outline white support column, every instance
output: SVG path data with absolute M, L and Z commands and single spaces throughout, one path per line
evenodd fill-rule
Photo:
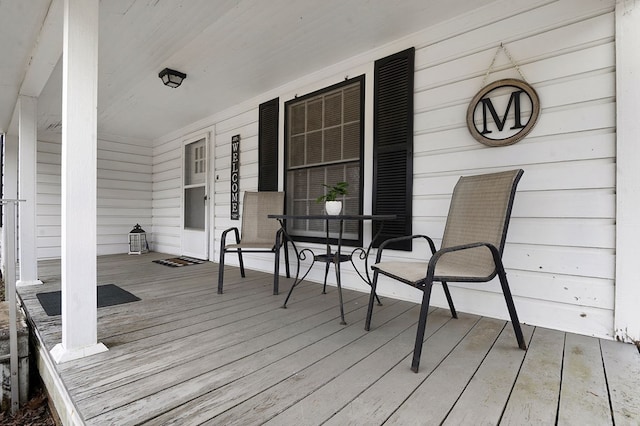
M 37 138 L 37 99 L 29 96 L 19 96 L 18 107 L 19 177 L 19 198 L 26 201 L 20 203 L 18 216 L 19 224 L 18 255 L 20 270 L 20 280 L 15 284 L 19 286 L 43 284 L 37 277 L 36 211 Z
M 5 134 L 4 151 L 4 176 L 3 183 L 4 187 L 3 196 L 9 199 L 18 199 L 18 137 L 14 134 Z M 3 228 L 2 253 L 1 257 L 2 261 L 2 271 L 5 275 L 7 266 L 5 263 L 8 255 L 5 251 L 7 246 L 6 235 L 6 227 Z M 5 216 L 8 209 L 5 204 L 2 206 Z M 13 253 L 12 258 L 17 259 L 17 253 Z
M 640 240 L 640 122 L 638 115 L 640 108 L 640 0 L 617 0 L 616 5 L 616 94 L 617 116 L 617 206 L 616 229 L 616 275 L 614 325 L 615 335 L 618 340 L 633 342 L 640 342 L 640 286 L 638 282 L 638 244 Z
M 62 314 L 62 343 L 55 346 L 51 352 L 55 361 L 59 363 L 87 356 L 107 350 L 103 344 L 97 342 L 97 187 L 97 101 L 99 0 L 64 0 L 63 80 L 62 111 L 63 128 L 62 135 Z

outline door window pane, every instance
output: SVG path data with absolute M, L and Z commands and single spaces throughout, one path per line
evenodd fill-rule
M 205 183 L 206 171 L 205 139 L 202 139 L 198 141 L 185 146 L 185 168 L 184 185 L 190 185 L 201 184 Z
M 184 213 L 184 227 L 186 228 L 204 230 L 205 226 L 205 189 L 204 185 L 199 187 L 189 188 L 185 188 L 184 197 L 184 202 L 185 206 Z

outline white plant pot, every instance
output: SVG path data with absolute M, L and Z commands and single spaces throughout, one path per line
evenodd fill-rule
M 325 204 L 325 210 L 328 215 L 336 215 L 340 214 L 342 207 L 342 201 L 326 201 Z

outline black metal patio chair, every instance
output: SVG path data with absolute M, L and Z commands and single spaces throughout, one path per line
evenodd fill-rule
M 430 237 L 423 235 L 414 235 L 386 240 L 379 248 L 375 263 L 372 267 L 374 273 L 365 327 L 366 331 L 370 329 L 375 294 L 379 273 L 422 290 L 423 294 L 411 369 L 418 372 L 427 320 L 431 291 L 434 282 L 441 282 L 452 316 L 458 318 L 447 282 L 488 282 L 498 275 L 519 347 L 525 351 L 526 347 L 502 261 L 502 256 L 516 188 L 523 173 L 521 169 L 511 171 L 464 177 L 460 178 L 454 189 L 440 249 L 436 251 L 434 243 Z M 418 238 L 425 238 L 431 248 L 431 257 L 425 261 L 383 261 L 382 258 L 385 247 L 398 241 Z
M 242 221 L 241 232 L 235 227 L 229 228 L 222 233 L 221 239 L 218 281 L 218 294 L 223 294 L 224 268 L 225 253 L 238 253 L 241 276 L 246 277 L 242 253 L 271 253 L 275 254 L 274 267 L 274 275 L 273 294 L 277 295 L 279 291 L 279 277 L 280 249 L 284 242 L 284 234 L 278 222 L 267 217 L 268 214 L 282 214 L 284 210 L 284 192 L 267 191 L 255 192 L 245 191 L 242 206 Z M 286 277 L 290 277 L 288 254 L 285 248 Z M 233 231 L 235 236 L 235 243 L 227 244 L 227 234 Z

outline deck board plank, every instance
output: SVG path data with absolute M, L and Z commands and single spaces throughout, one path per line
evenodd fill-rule
M 411 324 L 411 317 L 415 318 L 419 311 L 419 306 L 414 306 L 386 322 L 378 333 L 364 333 L 362 337 L 344 346 L 318 362 L 300 371 L 274 386 L 256 395 L 209 421 L 208 424 L 260 424 L 287 408 L 292 404 L 313 393 L 341 375 L 405 331 Z
M 640 353 L 637 345 L 620 345 L 618 341 L 600 341 L 602 351 L 604 364 L 606 371 L 607 380 L 615 425 L 636 425 L 640 422 L 638 418 L 640 414 Z
M 126 358 L 139 351 L 148 351 L 152 348 L 156 348 L 161 351 L 163 346 L 169 341 L 179 341 L 183 339 L 198 340 L 201 333 L 216 333 L 222 336 L 230 332 L 225 326 L 234 327 L 233 332 L 238 333 L 243 330 L 260 331 L 261 328 L 268 327 L 270 320 L 277 321 L 276 326 L 281 325 L 282 317 L 281 302 L 273 300 L 268 302 L 261 307 L 257 307 L 253 310 L 247 310 L 237 313 L 204 321 L 199 317 L 189 325 L 176 329 L 170 328 L 161 333 L 154 333 L 142 338 L 137 339 L 125 344 L 118 345 L 111 347 L 109 353 L 103 353 L 79 363 L 68 377 L 73 377 L 74 373 L 85 368 L 91 369 L 102 364 L 104 360 L 110 360 L 122 356 Z M 313 310 L 301 315 L 314 315 Z M 244 337 L 240 334 L 234 336 L 239 339 Z M 291 320 L 298 318 L 294 316 Z
M 479 425 L 494 425 L 498 423 L 509 398 L 510 393 L 524 359 L 526 352 L 520 349 L 511 323 L 507 324 L 465 389 L 449 414 L 443 424 L 448 425 L 472 424 Z M 523 326 L 522 330 L 525 341 L 529 342 L 533 331 L 533 327 Z
M 557 409 L 560 392 L 564 343 L 564 332 L 537 327 L 534 332 L 527 351 L 523 365 L 500 423 L 502 425 L 532 425 L 554 424 L 556 420 Z
M 264 424 L 270 425 L 295 424 L 300 417 L 313 419 L 313 424 L 322 424 L 344 407 L 344 401 L 351 401 L 364 392 L 389 371 L 400 363 L 406 358 L 415 339 L 415 332 L 417 316 L 417 312 L 413 320 L 404 322 L 405 328 L 396 335 L 366 357 L 360 360 L 341 374 L 333 378 L 321 387 L 298 401 L 293 400 L 294 403 Z M 427 338 L 451 319 L 449 312 L 439 309 L 434 309 L 430 314 L 430 326 L 427 331 Z M 374 330 L 369 333 L 375 339 L 380 339 L 385 335 Z
M 611 424 L 612 420 L 599 342 L 597 338 L 566 334 L 560 400 L 557 425 L 593 424 L 598 425 Z
M 285 310 L 281 306 L 293 280 L 282 277 L 280 295 L 272 295 L 273 274 L 249 270 L 243 279 L 237 267 L 226 266 L 224 295 L 216 294 L 217 264 L 212 262 L 173 269 L 151 261 L 172 256 L 152 252 L 141 256 L 113 255 L 98 257 L 98 284 L 115 284 L 140 297 L 142 301 L 98 309 L 98 337 L 110 350 L 55 366 L 51 371 L 64 386 L 54 391 L 67 393 L 63 398 L 89 424 L 258 424 L 353 425 L 450 423 L 455 424 L 554 424 L 594 423 L 604 424 L 640 424 L 638 385 L 640 356 L 635 346 L 524 325 L 526 338 L 532 334 L 527 352 L 518 350 L 510 323 L 463 313 L 453 320 L 447 309 L 431 307 L 419 374 L 410 370 L 418 304 L 385 298 L 383 307 L 376 307 L 371 332 L 363 331 L 368 294 L 344 289 L 347 326 L 339 325 L 337 288 L 331 286 L 323 296 L 321 283 L 302 282 Z M 61 317 L 47 317 L 35 294 L 60 289 L 60 260 L 39 261 L 39 276 L 46 284 L 17 289 L 30 322 L 37 328 L 38 348 L 50 349 L 61 340 Z
M 439 424 L 444 421 L 447 415 L 477 370 L 483 360 L 506 325 L 505 321 L 494 319 L 482 318 L 470 332 L 442 362 L 434 372 L 427 377 L 397 410 L 393 413 L 385 424 L 394 425 L 406 425 L 418 418 L 425 424 Z
M 410 344 L 404 348 L 406 357 L 385 374 L 371 386 L 351 401 L 344 402 L 344 407 L 325 423 L 332 426 L 368 424 L 383 424 L 394 412 L 415 390 L 430 375 L 439 367 L 442 362 L 477 324 L 481 318 L 473 315 L 458 313 L 458 319 L 447 321 L 442 327 L 434 328 L 438 325 L 427 322 L 427 333 L 429 337 L 425 340 L 419 373 L 413 373 L 410 368 L 415 332 Z M 435 313 L 443 314 L 446 310 L 440 310 Z M 420 411 L 418 406 L 416 414 Z
M 258 353 L 264 354 L 281 343 L 298 335 L 311 331 L 323 323 L 336 322 L 339 317 L 335 309 L 327 309 L 323 304 L 317 312 L 310 311 L 310 316 L 299 318 L 287 325 L 272 320 L 273 326 L 269 328 L 262 327 L 252 330 L 251 336 L 245 331 L 237 331 L 227 328 L 212 338 L 199 338 L 200 343 L 196 342 L 172 352 L 165 347 L 152 354 L 144 354 L 146 361 L 124 372 L 115 371 L 117 382 L 111 379 L 99 380 L 89 389 L 78 390 L 78 399 L 82 402 L 89 397 L 104 396 L 105 401 L 97 401 L 96 408 L 88 407 L 86 411 L 88 416 L 95 415 L 94 411 L 103 412 L 131 403 L 131 396 L 120 394 L 120 386 L 130 384 L 136 395 L 144 397 L 166 390 L 170 391 L 171 387 L 203 374 L 207 374 L 239 360 Z
M 363 326 L 357 321 L 353 321 L 347 316 L 348 326 L 342 326 L 333 318 L 307 332 L 298 334 L 276 346 L 260 352 L 259 356 L 240 358 L 214 371 L 201 375 L 186 383 L 173 386 L 165 392 L 155 393 L 151 399 L 144 398 L 110 413 L 92 419 L 92 424 L 127 424 L 127 420 L 142 406 L 148 406 L 149 402 L 166 401 L 169 405 L 162 406 L 151 424 L 197 424 L 210 419 L 250 397 L 271 387 L 329 355 L 344 346 L 361 337 L 365 332 Z M 386 304 L 380 315 L 396 317 L 405 308 L 402 303 Z M 359 313 L 362 321 L 366 312 L 363 305 Z

